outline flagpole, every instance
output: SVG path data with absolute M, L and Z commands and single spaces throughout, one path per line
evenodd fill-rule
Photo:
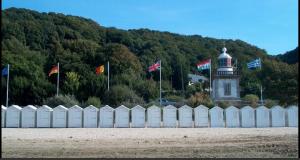
M 261 103 L 263 106 L 263 102 L 262 89 L 262 80 L 261 82 L 260 88 L 261 96 Z M 262 70 L 262 66 L 261 59 L 259 57 L 260 65 L 260 72 Z
M 211 86 L 212 88 L 211 83 L 211 64 L 212 66 L 211 62 L 211 58 L 210 60 L 210 89 L 209 87 L 210 96 L 211 98 Z
M 162 103 L 162 99 L 161 86 L 161 70 L 162 68 L 161 63 L 161 59 L 160 62 L 160 107 Z
M 108 92 L 109 90 L 109 60 L 108 63 L 108 81 L 107 79 L 108 85 L 107 83 L 108 87 Z
M 58 66 L 58 70 L 57 81 L 57 97 L 59 93 L 59 71 L 60 73 L 59 61 L 57 65 Z
M 8 66 L 7 71 L 8 69 L 7 78 L 7 86 L 6 99 L 6 107 L 8 107 L 8 96 L 9 82 L 9 63 Z

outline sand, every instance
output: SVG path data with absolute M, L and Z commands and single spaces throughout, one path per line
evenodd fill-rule
M 81 158 L 85 157 L 90 158 L 154 158 L 161 157 L 170 158 L 174 157 L 178 158 L 187 157 L 191 158 L 194 157 L 200 158 L 207 157 L 225 157 L 244 158 L 269 157 L 273 158 L 288 157 L 298 157 L 298 128 L 64 128 L 58 129 L 52 128 L 42 129 L 36 128 L 32 129 L 12 128 L 2 128 L 2 158 L 68 158 Z

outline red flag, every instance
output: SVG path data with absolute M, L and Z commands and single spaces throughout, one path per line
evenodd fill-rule
M 48 75 L 49 76 L 50 76 L 55 73 L 58 73 L 58 66 L 54 66 L 50 71 Z
M 159 69 L 160 68 L 160 64 L 161 63 L 157 62 L 154 64 L 149 67 L 148 66 L 148 71 L 151 72 Z

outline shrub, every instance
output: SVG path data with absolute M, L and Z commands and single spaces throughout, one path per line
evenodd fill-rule
M 189 98 L 187 102 L 189 106 L 193 107 L 197 107 L 198 105 L 202 105 L 201 104 L 206 106 L 210 108 L 211 107 L 213 106 L 213 103 L 211 99 L 208 94 L 206 94 L 197 92 Z
M 270 99 L 266 99 L 265 101 L 264 99 L 264 105 L 268 108 L 270 108 L 276 105 L 278 105 L 278 102 L 274 100 Z
M 135 92 L 126 86 L 124 85 L 116 85 L 112 87 L 110 91 L 107 92 L 105 100 L 106 100 L 109 105 L 111 105 L 118 106 L 123 104 L 124 103 L 130 103 L 131 105 L 140 104 L 140 105 L 145 103 L 144 102 L 143 99 L 135 94 Z
M 256 107 L 259 100 L 259 97 L 256 95 L 252 94 L 248 94 L 244 96 L 243 99 L 245 101 L 249 102 L 252 107 Z
M 44 104 L 49 106 L 53 108 L 59 105 L 62 105 L 68 108 L 73 106 L 76 105 L 80 105 L 78 101 L 76 99 L 74 95 L 60 95 L 56 96 L 50 97 L 44 100 L 43 103 Z
M 217 103 L 218 106 L 224 109 L 230 106 L 230 103 L 226 101 L 221 101 Z
M 92 105 L 98 108 L 100 107 L 101 103 L 100 99 L 97 97 L 89 97 L 87 101 L 85 102 L 86 106 Z

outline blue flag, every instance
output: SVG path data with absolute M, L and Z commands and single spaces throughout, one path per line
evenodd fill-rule
M 261 61 L 259 57 L 258 59 L 256 59 L 248 63 L 247 64 L 248 69 L 253 69 L 261 67 Z
M 4 76 L 8 75 L 8 68 L 6 67 L 2 69 L 2 76 Z

